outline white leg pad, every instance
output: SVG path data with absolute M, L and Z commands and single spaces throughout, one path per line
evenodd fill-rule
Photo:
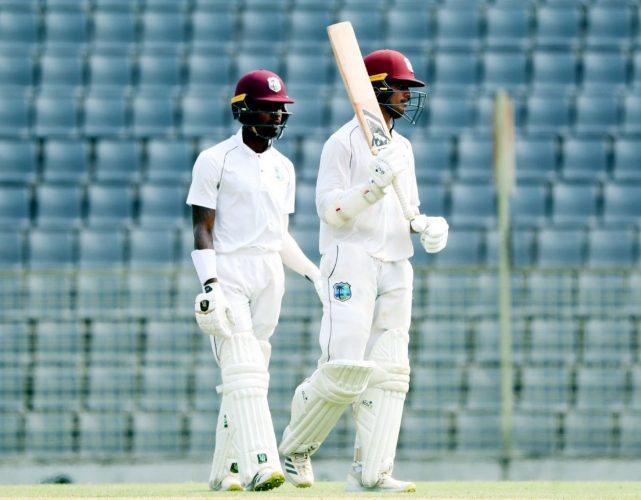
M 238 451 L 238 462 L 241 481 L 245 484 L 249 483 L 260 469 L 267 467 L 281 471 L 272 420 L 267 400 L 269 377 L 265 363 L 265 357 L 259 343 L 250 332 L 237 332 L 224 342 L 220 354 L 220 364 L 222 373 L 224 397 L 231 419 Z
M 356 459 L 362 461 L 362 485 L 368 487 L 373 487 L 379 482 L 381 472 L 392 472 L 405 398 L 409 388 L 409 378 L 410 370 L 408 352 L 409 335 L 403 330 L 389 330 L 382 335 L 373 347 L 369 357 L 376 365 L 368 386 L 354 404 L 354 414 L 360 450 L 356 450 Z
M 215 446 L 209 480 L 209 485 L 219 485 L 226 476 L 230 473 L 232 465 L 236 461 L 233 446 L 233 430 L 231 427 L 226 403 L 226 399 L 223 395 L 221 402 L 216 428 Z
M 331 361 L 322 365 L 296 389 L 292 402 L 292 414 L 290 423 L 285 430 L 279 449 L 282 455 L 288 456 L 294 453 L 312 453 L 316 451 L 334 426 L 348 405 L 354 402 L 358 395 L 366 388 L 373 369 L 373 363 L 367 361 L 363 362 L 347 361 Z

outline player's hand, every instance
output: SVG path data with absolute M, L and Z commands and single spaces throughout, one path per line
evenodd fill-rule
M 322 302 L 323 292 L 322 280 L 320 270 L 316 267 L 315 270 L 308 275 L 305 276 L 308 280 L 312 282 L 315 288 L 315 290 L 318 296 L 320 301 Z
M 195 303 L 195 314 L 197 322 L 201 330 L 206 334 L 211 336 L 227 338 L 231 336 L 233 327 L 235 323 L 232 311 L 228 303 L 218 282 L 215 282 L 204 286 L 204 292 L 199 294 L 196 298 Z
M 391 184 L 396 176 L 408 168 L 408 158 L 406 149 L 404 145 L 397 143 L 390 143 L 388 146 L 381 150 L 373 161 L 369 164 L 370 174 L 373 182 L 382 189 Z
M 437 253 L 444 249 L 447 243 L 449 231 L 449 226 L 443 217 L 428 217 L 422 214 L 417 216 L 410 222 L 412 229 L 420 234 L 420 240 L 423 247 L 427 253 Z

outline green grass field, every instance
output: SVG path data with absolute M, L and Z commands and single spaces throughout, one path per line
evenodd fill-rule
M 320 482 L 308 490 L 299 490 L 288 484 L 276 490 L 257 493 L 216 493 L 208 491 L 205 483 L 163 484 L 119 484 L 97 485 L 34 485 L 0 486 L 0 498 L 37 498 L 41 499 L 56 498 L 153 498 L 198 499 L 254 497 L 293 499 L 316 499 L 381 498 L 380 494 L 363 493 L 359 494 L 349 494 L 344 491 L 344 482 Z M 505 499 L 532 500 L 536 499 L 555 500 L 614 500 L 641 499 L 641 482 L 444 482 L 420 482 L 416 493 L 382 495 L 386 499 L 400 499 L 409 500 L 413 498 L 482 500 Z

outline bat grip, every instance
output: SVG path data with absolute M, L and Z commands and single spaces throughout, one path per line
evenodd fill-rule
M 410 222 L 416 215 L 410 206 L 405 196 L 405 194 L 402 190 L 397 178 L 394 178 L 392 184 L 404 216 Z

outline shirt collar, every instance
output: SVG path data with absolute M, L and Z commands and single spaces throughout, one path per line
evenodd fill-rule
M 272 150 L 273 146 L 273 140 L 272 145 L 268 148 L 262 153 L 257 153 L 244 143 L 242 131 L 243 131 L 242 125 L 238 130 L 233 136 L 233 137 L 236 142 L 247 154 L 252 155 L 257 157 L 268 153 Z

